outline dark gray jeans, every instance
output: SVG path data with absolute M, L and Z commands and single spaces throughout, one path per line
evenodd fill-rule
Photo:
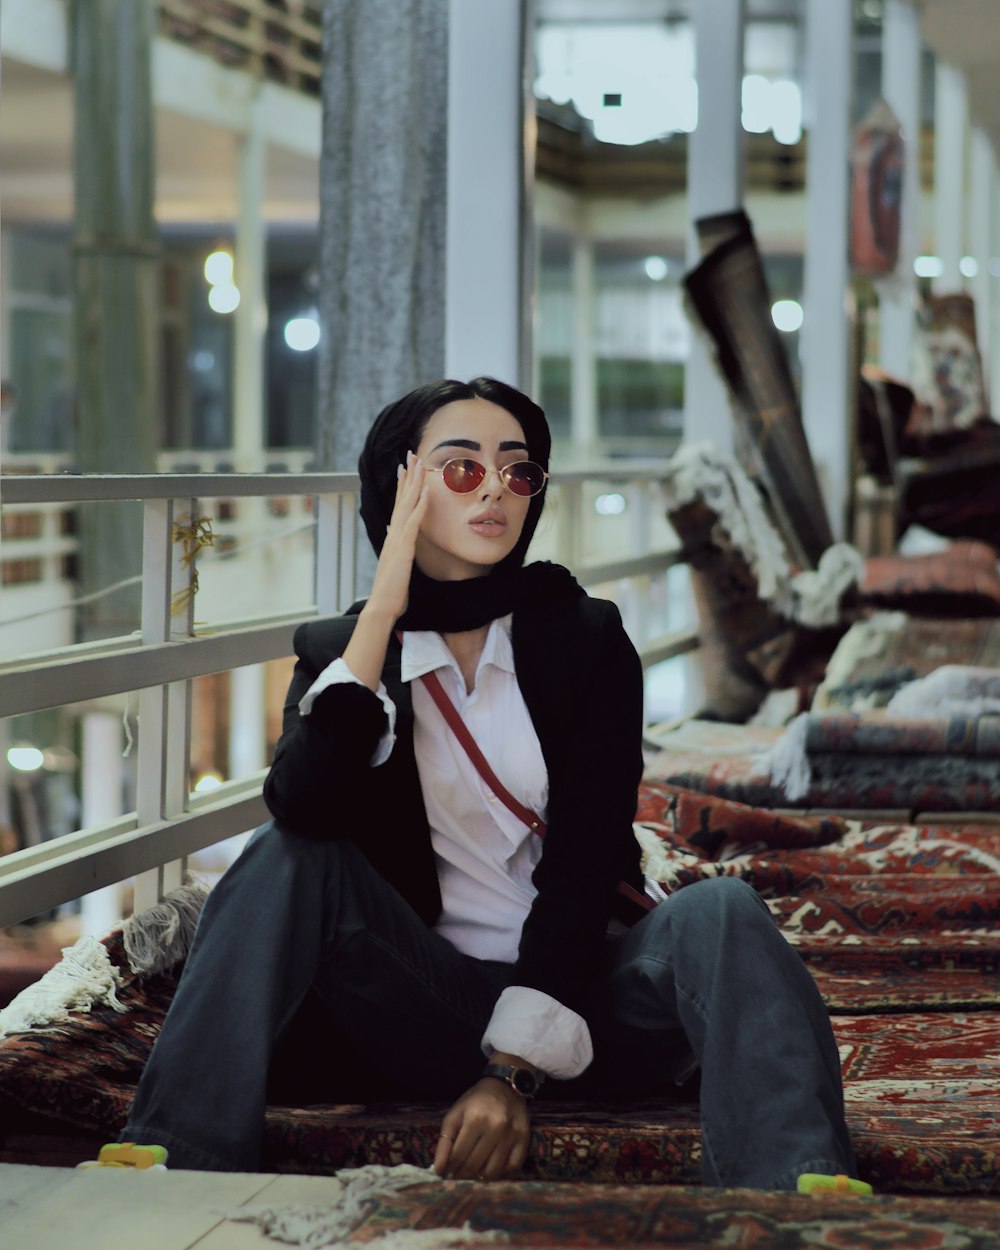
M 173 1167 L 252 1171 L 259 1167 L 269 1065 L 277 1042 L 310 995 L 318 998 L 334 1024 L 371 1066 L 391 1075 L 394 1086 L 424 1099 L 455 1099 L 479 1077 L 484 1061 L 479 1046 L 498 994 L 511 978 L 512 966 L 475 960 L 429 930 L 350 841 L 316 842 L 268 825 L 258 830 L 206 903 L 185 971 L 139 1086 L 124 1139 L 165 1144 Z M 595 1043 L 595 1064 L 577 1081 L 557 1083 L 562 1095 L 650 1095 L 700 1065 L 704 1180 L 710 1185 L 791 1188 L 802 1171 L 854 1173 L 853 1154 L 844 1121 L 839 1059 L 824 1005 L 809 973 L 778 931 L 761 899 L 740 880 L 720 879 L 689 886 L 668 899 L 609 946 L 586 1014 Z

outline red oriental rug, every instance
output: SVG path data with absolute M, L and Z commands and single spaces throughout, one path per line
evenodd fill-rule
M 476 1250 L 507 1244 L 518 1247 L 587 1247 L 591 1250 L 643 1250 L 654 1247 L 703 1247 L 730 1250 L 897 1250 L 994 1250 L 1000 1242 L 1000 1204 L 983 1200 L 961 1202 L 912 1198 L 807 1197 L 742 1190 L 710 1190 L 682 1187 L 500 1183 L 449 1182 L 422 1185 L 374 1200 L 339 1245 L 368 1244 L 396 1232 L 421 1234 L 430 1245 L 437 1229 L 441 1245 Z M 323 1211 L 314 1211 L 311 1227 L 319 1239 L 294 1241 L 283 1229 L 279 1240 L 296 1244 L 322 1244 Z M 264 1225 L 282 1210 L 260 1212 L 259 1220 Z
M 843 1061 L 847 1112 L 861 1175 L 883 1193 L 1000 1196 L 1000 930 L 1000 825 L 864 825 L 826 817 L 807 819 L 725 803 L 665 785 L 647 785 L 639 796 L 640 835 L 648 867 L 672 891 L 712 876 L 739 875 L 764 896 L 788 940 L 811 968 L 828 1005 Z M 0 1043 L 0 1161 L 72 1163 L 94 1155 L 96 1145 L 121 1131 L 137 1080 L 173 994 L 175 979 L 167 974 L 141 980 L 126 969 L 120 934 L 104 943 L 125 980 L 118 996 L 128 1012 L 99 1007 L 55 1028 L 15 1034 Z M 695 1093 L 685 1089 L 679 1098 L 626 1105 L 575 1105 L 542 1097 L 534 1107 L 532 1147 L 524 1174 L 530 1181 L 692 1185 L 699 1177 L 699 1116 Z M 369 1163 L 429 1165 L 445 1108 L 436 1105 L 272 1105 L 267 1116 L 264 1168 L 276 1171 L 324 1173 Z M 898 1241 L 884 1244 L 973 1246 L 977 1241 Z M 656 1208 L 657 1197 L 634 1197 L 635 1210 Z M 585 1244 L 544 1240 L 522 1244 Z

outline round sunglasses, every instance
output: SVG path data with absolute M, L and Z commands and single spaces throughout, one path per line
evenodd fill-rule
M 461 494 L 470 493 L 478 488 L 486 479 L 489 471 L 481 462 L 470 458 L 456 458 L 448 461 L 440 468 L 427 467 L 427 472 L 440 473 L 446 486 L 453 492 Z M 549 475 L 537 463 L 530 461 L 517 461 L 496 470 L 502 484 L 512 494 L 522 497 L 532 497 L 541 492 Z

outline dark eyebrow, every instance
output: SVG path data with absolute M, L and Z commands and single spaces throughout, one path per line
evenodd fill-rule
M 444 447 L 457 447 L 477 451 L 482 451 L 481 444 L 473 440 L 456 438 L 443 441 L 433 448 L 431 454 Z M 513 450 L 528 450 L 525 442 L 511 440 L 500 442 L 498 450 L 502 452 Z

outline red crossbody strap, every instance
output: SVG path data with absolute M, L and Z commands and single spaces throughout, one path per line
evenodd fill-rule
M 454 705 L 443 688 L 436 673 L 432 671 L 423 675 L 421 679 L 459 742 L 488 786 L 512 813 L 539 836 L 544 836 L 547 826 L 540 816 L 514 798 L 502 784 L 493 772 Z
M 490 788 L 512 813 L 540 837 L 545 835 L 547 826 L 540 816 L 514 798 L 494 774 L 457 710 L 442 686 L 436 672 L 432 671 L 422 675 L 421 679 L 454 734 L 475 767 Z M 656 906 L 655 902 L 625 881 L 620 881 L 617 887 L 618 892 L 635 904 L 648 911 Z M 402 644 L 402 633 L 397 630 L 397 637 Z

